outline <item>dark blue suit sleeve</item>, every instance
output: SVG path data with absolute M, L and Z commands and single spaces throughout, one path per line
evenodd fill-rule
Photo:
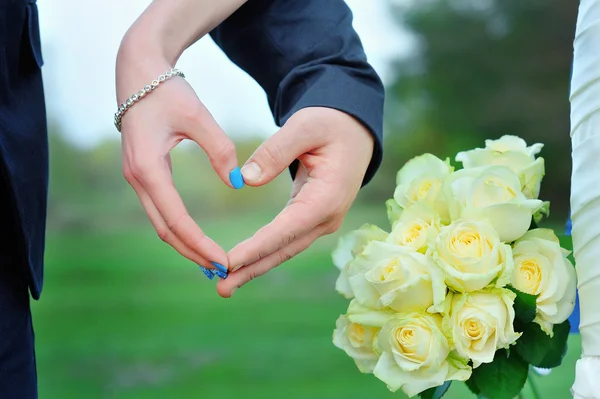
M 334 108 L 353 116 L 368 128 L 375 140 L 375 149 L 363 185 L 369 182 L 382 162 L 382 137 L 384 90 L 380 79 L 367 60 L 360 40 L 352 25 L 352 13 L 343 0 L 250 0 L 213 31 L 211 36 L 229 58 L 257 81 L 265 91 L 276 123 L 281 126 L 296 112 L 303 108 L 315 106 Z

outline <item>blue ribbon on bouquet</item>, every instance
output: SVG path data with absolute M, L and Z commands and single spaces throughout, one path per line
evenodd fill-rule
M 579 333 L 580 314 L 579 303 L 579 298 L 577 293 L 575 307 L 573 312 L 569 318 L 570 326 L 570 333 Z M 567 236 L 571 236 L 572 226 L 572 221 L 569 215 L 565 228 L 565 233 Z

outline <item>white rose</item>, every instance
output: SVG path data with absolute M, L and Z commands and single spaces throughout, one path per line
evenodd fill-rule
M 445 178 L 453 171 L 453 167 L 449 164 L 449 160 L 443 161 L 431 154 L 425 154 L 414 158 L 407 162 L 405 166 L 398 172 L 396 182 L 397 186 L 394 195 L 394 199 L 400 207 L 404 209 L 417 202 L 423 202 L 432 207 L 440 216 L 444 220 L 448 219 L 448 214 L 447 205 L 441 189 Z
M 336 322 L 336 328 L 333 333 L 333 342 L 335 346 L 345 351 L 347 355 L 353 359 L 359 369 L 363 373 L 372 373 L 380 356 L 374 350 L 374 341 L 380 329 L 381 328 L 367 326 L 360 324 L 351 322 L 347 316 L 341 315 Z
M 467 359 L 472 359 L 474 369 L 483 363 L 491 363 L 497 350 L 503 348 L 507 348 L 519 338 L 520 334 L 515 332 L 513 326 L 515 314 L 513 307 L 514 299 L 516 295 L 508 289 L 501 288 L 469 293 L 450 293 L 447 298 L 444 320 L 444 328 L 450 330 L 452 339 L 459 355 Z
M 405 246 L 425 254 L 439 233 L 441 220 L 439 216 L 433 209 L 426 205 L 418 202 L 412 205 L 401 214 L 398 220 L 394 225 L 391 232 L 385 241 L 401 246 Z
M 387 200 L 385 204 L 386 206 L 387 214 L 390 225 L 391 226 L 393 226 L 399 219 L 403 211 L 399 204 L 397 203 L 395 199 L 391 199 Z
M 493 283 L 497 287 L 502 287 L 509 283 L 513 268 L 511 247 L 501 242 L 499 236 L 489 223 L 485 222 L 457 221 L 448 226 L 442 228 L 437 238 L 433 258 L 444 271 L 446 284 L 457 292 L 469 292 L 479 290 Z
M 346 314 L 339 317 L 336 323 L 336 328 L 333 333 L 333 341 L 334 345 L 343 350 L 353 359 L 361 372 L 366 373 L 372 372 L 379 358 L 380 352 L 377 347 L 376 343 L 376 339 L 382 326 L 394 316 L 394 313 L 389 312 L 377 311 L 360 305 L 356 300 L 351 300 Z
M 567 258 L 569 252 L 562 248 L 558 239 L 552 230 L 546 229 L 535 229 L 528 232 L 520 239 L 516 241 L 513 248 L 514 264 L 514 271 L 512 277 L 511 285 L 518 290 L 533 295 L 537 296 L 536 305 L 537 305 L 535 322 L 539 324 L 543 331 L 552 336 L 553 325 L 562 323 L 567 319 L 574 309 L 577 283 L 575 268 Z
M 471 370 L 466 361 L 451 354 L 448 339 L 442 331 L 442 319 L 440 315 L 432 314 L 414 313 L 410 314 L 400 314 L 386 323 L 378 335 L 377 343 L 381 354 L 373 372 L 375 376 L 387 384 L 388 388 L 392 391 L 400 389 L 407 395 L 412 397 L 430 388 L 442 385 L 445 381 L 454 380 L 466 381 L 471 376 Z
M 351 232 L 343 236 L 339 239 L 338 244 L 332 255 L 334 265 L 340 270 L 340 274 L 336 282 L 336 290 L 341 294 L 348 299 L 352 299 L 354 295 L 350 286 L 347 273 L 349 262 L 353 260 L 357 255 L 361 254 L 366 246 L 370 241 L 377 240 L 382 241 L 387 238 L 388 233 L 373 225 L 366 224 L 359 229 Z
M 456 157 L 457 161 L 462 162 L 464 168 L 470 168 L 483 166 L 496 165 L 504 166 L 510 168 L 518 177 L 520 181 L 522 191 L 526 197 L 531 199 L 538 198 L 542 179 L 545 173 L 544 159 L 540 157 L 536 159 L 536 155 L 542 150 L 543 144 L 538 143 L 528 147 L 524 140 L 516 136 L 506 135 L 497 140 L 486 140 L 486 146 L 484 150 L 480 148 L 458 153 Z
M 433 312 L 442 310 L 446 291 L 443 272 L 437 267 L 430 257 L 417 252 L 407 247 L 403 247 L 383 242 L 373 241 L 368 244 L 363 253 L 350 263 L 348 273 L 350 285 L 357 301 L 362 305 L 376 309 L 380 309 L 388 307 L 399 312 L 424 311 L 428 310 Z
M 486 166 L 467 169 L 463 169 L 453 173 L 448 177 L 444 188 L 449 205 L 452 221 L 459 219 L 480 220 L 487 219 L 498 233 L 502 241 L 511 242 L 521 237 L 530 227 L 533 215 L 542 207 L 543 203 L 537 199 L 528 199 L 522 192 L 518 177 L 508 168 L 501 166 Z

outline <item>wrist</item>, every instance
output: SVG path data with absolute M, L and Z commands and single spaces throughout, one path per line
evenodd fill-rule
M 180 26 L 178 29 L 175 28 L 179 22 L 175 16 L 171 15 L 174 11 L 169 8 L 165 8 L 162 2 L 154 1 L 149 6 L 139 17 L 127 31 L 122 40 L 119 53 L 132 54 L 143 51 L 146 55 L 150 55 L 155 58 L 163 58 L 170 64 L 174 66 L 181 55 L 189 45 L 190 38 L 193 34 Z
M 126 48 L 133 47 L 140 47 L 145 48 L 156 56 L 164 59 L 173 67 L 181 55 L 186 49 L 217 26 L 248 0 L 154 0 L 130 28 L 123 39 L 122 47 Z
M 169 69 L 175 66 L 176 58 L 169 58 L 164 52 L 159 44 L 148 37 L 144 38 L 135 34 L 131 29 L 125 36 L 119 48 L 116 61 L 116 85 L 117 103 L 121 104 L 125 100 L 131 95 L 136 92 Z

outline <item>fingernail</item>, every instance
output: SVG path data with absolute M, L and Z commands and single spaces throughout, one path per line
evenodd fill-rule
M 228 269 L 224 266 L 219 263 L 215 262 L 211 262 L 217 269 L 223 273 L 227 274 L 228 273 Z
M 233 295 L 237 289 L 238 287 L 234 288 L 233 288 L 230 294 L 230 297 L 233 296 Z
M 199 266 L 200 269 L 205 275 L 209 280 L 213 280 L 214 276 L 214 273 L 210 270 L 202 266 Z
M 242 168 L 241 172 L 243 176 L 244 179 L 250 181 L 258 181 L 262 175 L 262 171 L 260 167 L 257 163 L 253 162 L 247 164 Z
M 232 185 L 235 189 L 241 189 L 244 185 L 244 180 L 241 172 L 239 167 L 237 167 L 231 171 L 229 175 L 229 178 Z
M 228 276 L 228 274 L 219 270 L 215 270 L 214 273 L 217 276 L 222 279 L 226 279 Z

